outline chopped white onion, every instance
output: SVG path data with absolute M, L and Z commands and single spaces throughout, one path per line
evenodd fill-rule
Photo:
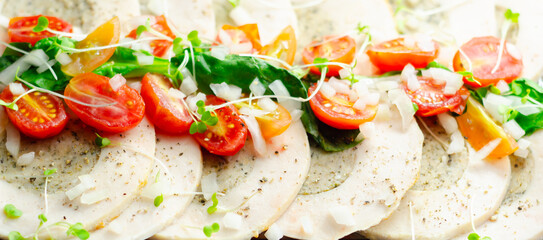
M 353 108 L 360 110 L 364 110 L 365 109 L 367 105 L 377 105 L 379 102 L 380 95 L 377 93 L 371 93 L 364 95 L 360 96 L 358 100 L 354 103 Z
M 506 43 L 506 50 L 511 56 L 517 60 L 521 60 L 522 58 L 522 56 L 520 52 L 515 45 L 514 45 L 510 43 Z
M 336 90 L 327 82 L 323 82 L 321 86 L 320 90 L 319 90 L 322 95 L 327 98 L 331 98 L 335 96 L 336 94 Z
M 228 48 L 220 46 L 216 46 L 216 47 L 211 48 L 211 52 L 210 52 L 212 56 L 216 58 L 221 60 L 225 60 L 226 56 L 230 53 Z
M 452 74 L 450 79 L 447 79 L 445 86 L 443 89 L 443 93 L 446 95 L 453 95 L 463 86 L 462 75 L 450 72 L 452 73 Z
M 398 89 L 399 87 L 399 83 L 395 81 L 377 81 L 375 84 L 377 88 L 380 92 L 384 92 L 389 91 L 393 89 Z
M 416 75 L 416 70 L 411 64 L 407 64 L 403 69 L 401 73 L 401 79 L 407 83 L 407 88 L 411 91 L 415 91 L 419 89 L 420 87 L 420 83 Z
M 240 6 L 237 6 L 231 10 L 229 15 L 232 20 L 237 24 L 235 25 L 242 25 L 256 22 L 254 18 L 251 16 L 247 10 Z
M 139 92 L 141 92 L 141 82 L 139 81 L 133 81 L 128 84 L 129 87 L 134 89 Z
M 502 96 L 494 94 L 489 92 L 483 99 L 483 104 L 486 109 L 491 116 L 497 121 L 501 123 L 503 123 L 504 122 L 503 115 L 500 111 L 500 107 L 503 106 L 511 106 L 512 102 L 511 100 Z
M 241 115 L 240 117 L 243 119 L 246 124 L 249 131 L 250 132 L 253 143 L 254 148 L 257 155 L 263 156 L 267 151 L 267 147 L 265 139 L 263 138 L 259 124 L 253 116 L 247 116 Z
M 360 133 L 359 134 L 356 138 L 355 140 L 357 141 L 361 141 L 365 138 L 364 133 L 366 133 L 366 135 L 373 135 L 373 134 L 375 130 L 375 124 L 372 122 L 367 122 L 360 125 L 359 126 Z
M 500 144 L 501 140 L 502 139 L 498 138 L 491 141 L 484 146 L 476 152 L 473 154 L 473 158 L 476 159 L 484 159 Z
M 103 190 L 93 190 L 95 191 L 90 191 L 92 192 L 82 194 L 80 200 L 82 204 L 90 205 L 101 201 L 107 198 L 107 195 L 105 191 Z
M 177 89 L 172 87 L 168 91 L 168 96 L 173 98 L 176 99 L 182 100 L 187 96 L 184 93 Z
M 90 175 L 86 174 L 78 177 L 79 178 L 81 183 L 70 189 L 65 192 L 66 196 L 71 200 L 72 200 L 80 196 L 85 192 L 95 187 L 95 185 L 94 178 Z
M 187 96 L 197 91 L 198 89 L 197 84 L 192 77 L 191 73 L 185 68 L 181 72 L 183 76 L 184 77 L 180 86 L 180 90 Z
M 415 48 L 416 46 L 416 41 L 414 37 L 410 36 L 405 36 L 404 39 L 404 43 L 403 45 L 408 48 Z
M 502 125 L 505 131 L 515 139 L 519 139 L 526 134 L 525 133 L 525 132 L 515 120 L 510 120 Z
M 13 82 L 8 85 L 10 90 L 13 95 L 18 96 L 24 94 L 26 91 L 23 87 L 21 83 L 17 82 Z
M 141 196 L 146 198 L 152 200 L 158 196 L 162 195 L 166 196 L 170 194 L 171 185 L 169 181 L 165 180 L 160 180 L 162 181 L 154 182 L 151 184 L 147 184 L 143 189 L 141 193 Z
M 329 208 L 329 212 L 334 219 L 337 224 L 347 226 L 353 226 L 355 225 L 355 221 L 353 215 L 353 214 L 349 208 L 345 206 L 335 206 L 337 207 L 333 207 Z
M 255 78 L 251 83 L 249 87 L 249 88 L 253 94 L 253 95 L 258 96 L 263 96 L 266 90 L 265 86 L 260 82 L 258 78 Z
M 531 144 L 531 142 L 523 138 L 522 138 L 517 141 L 519 149 L 527 149 Z
M 239 87 L 234 85 L 230 85 L 226 83 L 222 82 L 224 83 L 216 84 L 210 84 L 210 87 L 216 96 L 224 99 L 230 101 L 236 100 L 240 98 L 242 94 L 242 89 Z
M 303 232 L 304 232 L 309 235 L 313 235 L 312 234 L 314 230 L 312 221 L 309 216 L 304 216 L 300 218 L 301 223 Z
M 221 29 L 218 32 L 218 37 L 221 43 L 227 46 L 228 46 L 232 44 L 232 40 L 230 36 L 225 30 Z
M 530 152 L 528 149 L 519 149 L 521 148 L 517 149 L 514 153 L 515 156 L 523 158 L 527 158 Z
M 451 134 L 451 141 L 448 147 L 447 152 L 448 154 L 452 154 L 461 152 L 464 148 L 464 139 L 460 131 L 457 130 Z
M 246 43 L 233 44 L 229 46 L 230 52 L 234 54 L 249 53 L 251 53 L 253 46 L 251 42 L 244 42 Z
M 216 171 L 206 175 L 201 178 L 201 188 L 203 193 L 204 199 L 209 200 L 213 194 L 219 191 L 219 187 L 217 181 L 217 175 Z
M 361 81 L 353 84 L 353 88 L 358 95 L 359 96 L 364 95 L 362 94 L 367 94 L 369 92 L 368 87 L 368 86 L 365 82 L 361 82 Z
M 295 121 L 299 120 L 304 113 L 305 112 L 299 109 L 295 109 L 291 111 L 290 112 L 291 118 L 291 122 L 295 122 Z
M 222 226 L 223 226 L 228 229 L 230 229 L 237 230 L 241 228 L 242 224 L 242 217 L 239 215 L 233 212 L 229 212 L 225 214 L 222 220 Z
M 248 116 L 259 117 L 265 115 L 269 113 L 269 112 L 253 108 L 249 107 L 242 107 L 239 109 L 239 113 Z
M 381 121 L 381 122 L 390 120 L 391 118 L 391 113 L 390 108 L 388 104 L 379 104 L 375 118 L 376 121 Z
M 257 101 L 257 106 L 258 106 L 264 110 L 264 111 L 271 112 L 275 111 L 278 107 L 277 103 L 276 103 L 272 100 L 269 98 L 262 98 Z
M 43 64 L 49 60 L 49 58 L 45 52 L 41 49 L 34 49 L 36 50 L 32 50 L 29 54 L 24 57 L 23 57 L 27 63 L 28 63 L 34 66 L 39 66 Z
M 340 70 L 339 71 L 339 75 L 341 79 L 346 79 L 350 77 L 351 76 L 351 72 L 347 69 L 343 68 Z
M 457 131 L 458 130 L 458 126 L 457 122 L 454 117 L 453 117 L 448 113 L 442 113 L 437 115 L 438 119 L 439 122 L 444 129 L 447 133 L 447 134 L 451 134 Z
M 198 108 L 196 104 L 199 100 L 201 100 L 205 102 L 206 98 L 206 95 L 202 93 L 198 93 L 197 95 L 191 95 L 186 98 L 186 100 L 187 104 L 191 111 L 197 111 Z
M 70 56 L 66 53 L 61 52 L 55 56 L 55 59 L 62 65 L 66 65 L 72 62 L 72 60 Z
M 278 225 L 274 223 L 268 229 L 264 235 L 268 240 L 280 240 L 283 238 L 284 234 L 282 230 Z
M 113 91 L 116 92 L 124 85 L 126 84 L 126 80 L 121 74 L 117 74 L 110 78 L 109 80 L 109 84 Z
M 423 51 L 434 51 L 435 49 L 435 45 L 430 36 L 421 34 L 418 34 L 414 36 L 416 44 L 418 47 L 418 48 L 422 50 Z
M 508 84 L 504 80 L 500 80 L 496 85 L 496 87 L 499 91 L 500 89 L 500 93 L 504 93 L 510 91 L 510 88 Z
M 20 58 L 12 64 L 10 65 L 1 72 L 0 73 L 0 82 L 1 82 L 5 85 L 6 85 L 14 81 L 16 73 L 19 76 L 30 68 L 30 64 L 26 62 L 24 57 L 23 57 L 21 58 Z
M 46 72 L 45 71 L 49 69 L 49 67 L 50 67 L 54 66 L 57 62 L 57 60 L 53 59 L 48 61 L 47 62 L 40 65 L 36 70 L 38 73 Z
M 152 55 L 147 55 L 142 53 L 136 52 L 134 54 L 136 57 L 138 64 L 143 66 L 144 65 L 152 65 L 154 62 L 154 56 Z
M 327 83 L 328 83 L 330 87 L 331 87 L 338 93 L 347 94 L 347 95 L 351 93 L 352 91 L 350 87 L 350 82 L 346 80 L 340 80 L 334 77 L 331 77 Z
M 22 155 L 18 157 L 17 162 L 16 162 L 18 166 L 25 166 L 29 164 L 34 160 L 35 156 L 35 152 L 27 152 L 29 153 L 22 154 Z
M 414 113 L 415 115 L 415 110 L 413 106 L 413 104 L 410 99 L 405 93 L 404 91 L 399 89 L 397 89 L 389 91 L 389 98 L 392 103 L 397 106 L 401 116 L 403 129 L 407 129 L 407 128 L 413 119 Z
M 269 87 L 276 96 L 290 96 L 290 94 L 286 88 L 280 80 L 276 80 L 270 84 L 269 83 Z M 295 109 L 300 109 L 302 104 L 298 101 L 280 98 L 278 98 L 278 102 L 284 107 L 291 112 Z
M 9 153 L 15 158 L 17 158 L 19 154 L 20 144 L 20 132 L 10 123 L 8 123 L 6 127 L 6 148 Z

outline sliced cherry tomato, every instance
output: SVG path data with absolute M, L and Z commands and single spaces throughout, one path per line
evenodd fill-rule
M 155 30 L 173 39 L 176 38 L 169 26 L 166 19 L 164 15 L 160 15 L 155 17 L 155 23 L 151 27 Z M 150 42 L 150 46 L 152 50 L 153 55 L 160 57 L 164 56 L 168 49 L 172 46 L 173 42 L 166 40 L 154 40 Z M 137 39 L 137 29 L 133 29 L 126 37 Z
M 459 129 L 463 135 L 475 150 L 479 150 L 490 142 L 496 139 L 501 139 L 500 144 L 491 152 L 487 158 L 489 160 L 498 159 L 509 155 L 515 152 L 518 148 L 517 142 L 510 136 L 498 125 L 494 121 L 484 110 L 483 106 L 470 97 L 467 102 L 467 108 L 465 113 L 456 118 L 458 123 Z
M 62 71 L 71 76 L 75 76 L 79 74 L 90 72 L 105 63 L 114 53 L 116 48 L 114 47 L 100 50 L 94 50 L 70 54 L 72 61 L 68 64 L 62 66 Z M 105 46 L 119 43 L 120 33 L 120 23 L 118 17 L 115 17 L 100 26 L 92 32 L 83 40 L 76 44 L 76 49 L 82 49 Z
M 277 36 L 273 42 L 263 47 L 260 53 L 269 56 L 284 60 L 286 62 L 291 65 L 293 64 L 295 58 L 296 48 L 296 38 L 294 30 L 291 26 L 288 26 Z
M 324 123 L 338 129 L 358 129 L 361 124 L 373 120 L 377 112 L 377 106 L 368 106 L 363 110 L 353 108 L 354 103 L 349 100 L 349 96 L 346 94 L 336 93 L 335 97 L 329 98 L 325 97 L 320 91 L 309 101 L 311 107 L 316 117 Z M 308 95 L 311 95 L 318 85 L 315 84 L 309 88 Z
M 222 28 L 229 36 L 233 44 L 237 44 L 250 43 L 252 44 L 252 49 L 251 53 L 260 51 L 262 47 L 260 40 L 260 37 L 257 24 L 246 24 L 241 26 L 237 27 L 229 25 L 223 25 Z M 226 44 L 221 41 L 219 34 L 216 38 L 216 42 L 222 44 Z
M 413 103 L 417 104 L 418 108 L 416 115 L 424 117 L 431 116 L 450 111 L 461 115 L 465 109 L 466 101 L 470 94 L 468 90 L 463 86 L 453 95 L 444 95 L 443 90 L 445 84 L 438 85 L 431 78 L 423 77 L 418 77 L 420 88 L 414 91 L 410 91 L 407 87 L 405 83 L 401 86 L 407 94 Z
M 278 104 L 275 110 L 267 114 L 259 116 L 254 116 L 259 125 L 262 135 L 264 139 L 269 139 L 273 137 L 277 136 L 281 134 L 288 129 L 292 121 L 291 115 L 285 108 Z M 251 106 L 247 103 L 243 103 L 235 104 L 235 106 L 239 108 L 243 107 L 247 107 L 255 109 L 262 110 L 257 104 L 257 102 L 253 102 Z
M 48 31 L 33 32 L 33 28 L 37 25 L 38 19 L 41 15 L 37 15 L 35 16 L 21 17 L 17 17 L 10 19 L 8 30 L 8 33 L 10 42 L 27 42 L 33 45 L 38 41 L 44 38 L 55 36 L 55 34 Z M 72 31 L 72 25 L 61 19 L 55 17 L 49 16 L 45 16 L 49 21 L 49 28 L 53 30 L 62 32 L 71 33 Z
M 355 41 L 352 37 L 346 36 L 339 38 L 335 36 L 324 36 L 322 45 L 317 41 L 313 42 L 304 48 L 302 55 L 302 59 L 304 63 L 309 64 L 313 63 L 315 58 L 325 58 L 329 60 L 327 61 L 349 64 L 354 60 L 356 49 L 356 45 Z M 335 65 L 329 65 L 328 70 L 326 76 L 330 77 L 339 75 L 339 71 L 343 68 Z M 316 67 L 311 67 L 311 72 L 315 74 L 320 75 L 320 70 Z
M 41 139 L 55 136 L 63 130 L 69 119 L 65 111 L 62 100 L 48 93 L 32 92 L 24 96 L 16 102 L 18 109 L 17 111 L 5 107 L 9 118 L 16 128 L 24 134 L 30 137 Z M 9 87 L 6 87 L 0 95 L 0 99 L 6 102 L 13 102 L 19 95 L 13 95 Z M 28 90 L 27 86 L 23 86 L 25 90 Z
M 188 131 L 193 120 L 181 100 L 173 97 L 168 94 L 169 89 L 173 87 L 173 86 L 169 79 L 161 75 L 148 73 L 143 77 L 141 89 L 141 95 L 145 103 L 147 115 L 156 127 L 168 133 L 177 134 L 184 133 Z
M 237 109 L 234 106 L 231 105 L 215 110 L 215 113 L 218 118 L 218 123 L 214 126 L 208 126 L 208 129 L 203 133 L 196 133 L 192 135 L 197 142 L 211 153 L 224 156 L 230 156 L 236 154 L 245 144 L 248 131 L 246 124 L 240 117 Z M 226 102 L 225 101 L 213 95 L 208 95 L 205 103 L 207 106 L 212 105 L 218 105 Z
M 79 101 L 84 103 L 96 105 L 105 105 L 113 103 L 115 105 L 98 107 L 92 106 L 86 106 L 68 99 L 65 100 L 68 107 L 86 124 L 99 130 L 114 133 L 123 132 L 136 126 L 144 118 L 145 106 L 143 100 L 136 90 L 129 87 L 125 84 L 115 91 L 114 91 L 110 85 L 108 77 L 103 76 L 92 73 L 83 73 L 71 79 L 64 92 L 65 96 Z
M 394 71 L 401 71 L 409 62 L 416 68 L 424 68 L 438 56 L 439 49 L 439 45 L 434 42 L 434 50 L 430 51 L 423 51 L 418 46 L 412 47 L 408 47 L 404 45 L 404 38 L 399 38 L 384 42 L 369 48 L 367 54 L 373 64 L 383 72 Z
M 505 46 L 509 45 L 509 47 L 504 47 L 502 57 L 499 66 L 493 74 L 492 71 L 496 65 L 499 53 L 500 39 L 492 36 L 485 37 L 475 37 L 460 47 L 465 56 L 459 51 L 455 55 L 453 62 L 454 71 L 467 71 L 470 66 L 468 61 L 465 57 L 469 58 L 474 81 L 468 81 L 468 78 L 464 78 L 465 85 L 466 84 L 473 87 L 485 87 L 503 80 L 509 83 L 520 76 L 523 68 L 523 64 L 522 59 L 517 59 L 510 54 L 508 48 L 512 47 L 512 45 L 505 43 Z

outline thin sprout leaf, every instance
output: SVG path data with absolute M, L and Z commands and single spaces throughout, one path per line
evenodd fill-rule
M 198 31 L 194 30 L 187 35 L 187 38 L 191 43 L 193 47 L 197 47 L 201 45 L 202 43 L 198 36 Z
M 23 213 L 22 211 L 18 209 L 12 204 L 6 204 L 4 207 L 4 213 L 8 218 L 15 219 L 21 217 Z
M 164 199 L 164 197 L 162 193 L 161 195 L 160 195 L 156 197 L 155 197 L 154 201 L 154 205 L 155 207 L 159 207 L 162 203 Z
M 43 214 L 39 214 L 38 216 L 38 220 L 39 219 L 41 223 L 46 223 L 48 221 L 47 217 Z
M 107 138 L 101 136 L 97 133 L 95 133 L 97 137 L 95 139 L 95 144 L 101 148 L 106 147 L 111 144 L 111 141 Z
M 38 19 L 37 24 L 32 30 L 34 32 L 41 32 L 47 29 L 49 25 L 49 21 L 46 17 L 42 16 L 41 15 Z
M 228 0 L 228 1 L 232 6 L 233 7 L 235 8 L 236 7 L 240 4 L 240 0 Z
M 46 169 L 43 174 L 45 175 L 43 176 L 50 176 L 56 173 L 57 172 L 57 168 L 53 168 L 51 169 Z
M 75 223 L 77 224 L 70 225 L 70 226 L 66 232 L 67 236 L 69 236 L 71 235 L 76 237 L 82 240 L 85 240 L 89 238 L 90 236 L 89 232 L 83 228 L 83 227 L 82 223 Z
M 505 18 L 510 21 L 514 23 L 518 23 L 519 13 L 516 13 L 511 10 L 512 9 L 507 9 L 504 14 Z
M 8 240 L 26 240 L 19 232 L 15 231 L 11 231 L 8 236 Z

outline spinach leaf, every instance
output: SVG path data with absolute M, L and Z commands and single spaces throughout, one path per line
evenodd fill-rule
M 69 82 L 71 77 L 66 75 L 61 71 L 61 67 L 59 63 L 56 63 L 52 68 L 55 72 L 58 79 L 55 79 L 51 72 L 47 70 L 41 73 L 36 72 L 37 68 L 33 67 L 21 74 L 21 78 L 30 83 L 41 88 L 47 89 L 53 91 L 63 91 Z
M 517 79 L 509 84 L 511 89 L 510 94 L 516 96 L 520 97 L 529 101 L 535 101 L 537 105 L 543 106 L 543 89 L 536 82 L 526 79 Z M 531 134 L 537 130 L 543 128 L 543 107 L 540 107 L 540 112 L 528 115 L 524 115 L 516 110 L 508 114 L 508 120 L 515 120 L 521 127 L 525 131 L 527 135 Z
M 15 42 L 11 43 L 8 43 L 12 46 L 25 51 L 30 51 L 32 47 L 30 43 L 22 42 Z M 21 57 L 23 54 L 8 47 L 7 46 L 3 54 L 2 53 L 2 57 L 6 56 L 10 56 Z
M 63 52 L 62 47 L 67 47 L 74 48 L 75 46 L 76 41 L 72 39 L 65 37 L 48 37 L 50 38 L 45 38 L 38 41 L 33 48 L 34 49 L 42 49 L 47 54 L 50 59 L 55 59 L 55 58 L 59 53 Z

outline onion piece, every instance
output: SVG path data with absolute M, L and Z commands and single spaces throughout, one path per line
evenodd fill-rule
M 399 111 L 402 118 L 402 123 L 403 129 L 406 129 L 409 125 L 413 119 L 413 117 L 415 113 L 416 112 L 410 99 L 405 93 L 404 91 L 399 89 L 394 89 L 396 90 L 392 90 L 388 93 L 390 101 L 395 105 L 396 105 Z
M 212 56 L 216 58 L 221 60 L 225 60 L 226 57 L 230 52 L 228 48 L 219 46 L 218 46 L 211 48 L 211 52 L 210 52 Z
M 24 94 L 26 91 L 23 87 L 21 83 L 17 82 L 13 82 L 8 85 L 10 90 L 13 95 L 18 96 Z
M 278 225 L 274 223 L 268 229 L 264 235 L 268 240 L 280 240 L 283 238 L 284 234 L 283 232 Z
M 328 83 L 330 87 L 331 87 L 338 93 L 346 94 L 349 95 L 352 91 L 350 87 L 350 82 L 346 80 L 340 80 L 334 77 L 331 77 L 327 83 Z
M 252 43 L 248 42 L 245 43 L 233 44 L 229 46 L 230 52 L 234 54 L 246 53 L 250 53 L 252 51 L 253 47 Z
M 519 149 L 527 149 L 531 144 L 531 142 L 523 138 L 522 138 L 517 141 Z
M 85 193 L 81 195 L 80 202 L 83 204 L 90 205 L 101 201 L 106 199 L 107 197 L 107 195 L 105 191 L 103 190 L 95 190 L 89 193 Z
M 251 83 L 249 86 L 249 88 L 253 94 L 253 95 L 258 96 L 263 96 L 266 90 L 265 86 L 260 82 L 258 78 L 255 78 Z
M 43 64 L 49 60 L 49 58 L 47 54 L 41 49 L 36 49 L 34 50 L 33 50 L 27 55 L 23 57 L 27 63 L 28 63 L 34 66 L 39 66 Z
M 90 175 L 86 174 L 78 177 L 79 178 L 81 183 L 70 189 L 65 192 L 66 196 L 71 200 L 72 200 L 80 196 L 85 192 L 95 187 L 95 185 L 94 178 Z
M 228 229 L 232 229 L 237 230 L 241 228 L 242 224 L 242 218 L 241 216 L 237 214 L 232 212 L 229 212 L 225 214 L 222 220 L 222 226 L 223 226 Z
M 218 37 L 222 44 L 228 46 L 232 44 L 232 39 L 228 33 L 225 30 L 221 29 L 218 32 Z
M 491 141 L 484 146 L 476 152 L 474 153 L 472 157 L 475 159 L 479 159 L 480 160 L 484 159 L 499 145 L 502 140 L 503 139 L 498 138 Z
M 276 80 L 270 84 L 269 83 L 269 87 L 276 96 L 290 96 L 290 94 L 287 89 L 284 85 L 280 80 Z M 288 99 L 278 98 L 278 102 L 284 107 L 288 110 L 291 111 L 295 109 L 300 109 L 302 104 L 298 101 Z
M 197 95 L 192 95 L 187 97 L 186 100 L 187 104 L 191 111 L 196 112 L 198 108 L 198 107 L 196 104 L 197 102 L 201 100 L 205 102 L 206 98 L 206 95 L 202 93 L 198 93 Z
M 258 106 L 264 110 L 264 111 L 271 112 L 275 111 L 278 107 L 277 103 L 276 103 L 272 100 L 269 98 L 262 98 L 257 101 L 257 106 Z
M 519 149 L 521 148 L 517 149 L 514 153 L 515 156 L 523 158 L 529 157 L 528 156 L 530 152 L 528 149 Z
M 72 62 L 72 60 L 70 56 L 66 53 L 62 52 L 55 56 L 55 59 L 62 65 L 66 65 Z
M 483 99 L 483 104 L 486 109 L 491 116 L 497 121 L 501 123 L 504 123 L 503 114 L 500 113 L 500 107 L 503 106 L 511 106 L 513 102 L 509 99 L 499 95 L 494 94 L 489 92 Z
M 117 74 L 110 78 L 109 80 L 109 84 L 113 91 L 116 92 L 124 85 L 126 84 L 126 80 L 121 74 Z
M 216 171 L 206 175 L 201 178 L 201 188 L 203 193 L 204 199 L 209 200 L 213 194 L 219 191 L 219 187 L 217 181 L 217 175 Z
M 209 86 L 216 96 L 223 99 L 230 101 L 236 100 L 240 98 L 242 93 L 242 89 L 239 87 L 234 85 L 230 85 L 224 82 L 223 82 L 219 84 L 210 84 Z
M 460 131 L 456 130 L 458 131 L 453 132 L 451 136 L 451 141 L 449 145 L 447 150 L 447 154 L 452 154 L 461 152 L 464 148 L 464 139 Z
M 337 224 L 347 226 L 353 226 L 355 225 L 355 221 L 353 215 L 350 210 L 350 209 L 344 206 L 337 206 L 335 207 L 329 208 L 329 212 L 334 219 Z
M 15 158 L 17 158 L 19 154 L 20 144 L 20 132 L 10 123 L 8 123 L 6 127 L 6 148 L 9 153 Z
M 348 69 L 342 68 L 342 69 L 338 71 L 340 72 L 338 72 L 341 79 L 346 79 L 350 77 L 351 77 L 351 73 Z
M 197 84 L 192 77 L 191 73 L 185 68 L 181 72 L 183 76 L 184 77 L 180 86 L 180 90 L 186 95 L 190 95 L 198 90 Z
M 332 85 L 327 82 L 323 82 L 320 89 L 320 93 L 325 97 L 327 98 L 331 98 L 335 96 L 336 94 L 336 89 L 331 86 Z
M 49 62 L 44 63 L 37 68 L 36 70 L 39 74 L 40 73 L 44 72 L 49 69 L 49 67 L 50 67 L 54 66 L 57 62 L 57 60 L 53 59 L 51 60 L 47 61 Z
M 401 73 L 401 80 L 407 83 L 407 88 L 411 91 L 415 91 L 419 89 L 420 87 L 420 83 L 417 78 L 416 73 L 416 69 L 411 64 L 407 64 L 403 69 Z
M 187 96 L 184 93 L 177 89 L 172 87 L 168 91 L 168 96 L 173 98 L 175 99 L 182 100 Z
M 525 132 L 515 120 L 510 120 L 502 125 L 503 129 L 504 127 L 505 132 L 512 136 L 515 139 L 519 139 L 526 134 L 525 133 Z
M 442 113 L 437 115 L 438 119 L 439 122 L 446 132 L 447 134 L 451 134 L 457 131 L 458 129 L 458 124 L 455 119 L 456 118 L 452 117 L 449 113 Z
M 14 81 L 17 72 L 17 76 L 19 76 L 30 68 L 30 64 L 26 62 L 24 57 L 23 57 L 21 58 L 20 58 L 12 64 L 10 65 L 1 72 L 0 73 L 0 82 L 6 85 Z
M 258 117 L 263 116 L 269 113 L 265 111 L 253 108 L 247 107 L 242 107 L 239 109 L 239 113 L 244 115 L 249 116 Z
M 434 51 L 435 49 L 435 45 L 431 37 L 427 35 L 426 35 L 419 34 L 415 35 L 415 41 L 417 46 L 423 51 Z
M 254 116 L 245 116 L 241 115 L 240 117 L 243 119 L 246 124 L 249 131 L 250 132 L 253 143 L 254 148 L 257 155 L 263 156 L 267 151 L 267 147 L 266 142 L 262 135 L 260 127 Z
M 395 81 L 378 81 L 375 85 L 380 92 L 384 92 L 399 88 L 399 83 Z
M 17 158 L 16 164 L 19 166 L 25 166 L 31 164 L 35 157 L 35 152 L 29 152 L 24 154 L 23 154 Z
M 154 56 L 150 55 L 142 54 L 144 53 L 135 52 L 134 54 L 136 57 L 138 64 L 143 66 L 144 65 L 152 65 L 154 62 Z
M 517 60 L 521 60 L 522 58 L 522 56 L 520 52 L 516 46 L 510 43 L 506 43 L 506 50 L 511 56 L 512 57 Z
M 128 84 L 129 87 L 134 89 L 140 93 L 141 91 L 141 82 L 139 81 L 133 81 Z
M 504 80 L 500 80 L 496 85 L 496 88 L 501 91 L 499 92 L 502 93 L 509 92 L 510 90 L 510 88 L 508 84 Z
M 375 118 L 376 121 L 381 121 L 379 122 L 388 121 L 391 119 L 391 113 L 390 108 L 388 104 L 379 104 Z

